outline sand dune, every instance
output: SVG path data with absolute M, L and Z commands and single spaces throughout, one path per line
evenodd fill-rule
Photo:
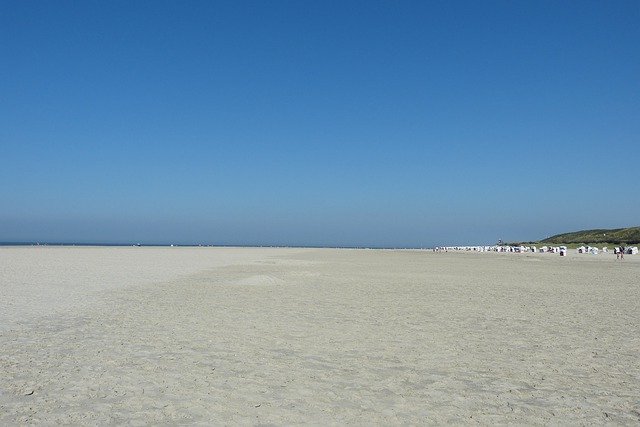
M 366 250 L 190 248 L 0 248 L 0 325 L 0 423 L 129 423 L 324 424 L 487 423 L 564 424 L 602 423 L 637 424 L 640 420 L 640 282 L 640 256 L 631 256 L 619 263 L 613 255 L 559 257 L 546 254 L 444 253 Z

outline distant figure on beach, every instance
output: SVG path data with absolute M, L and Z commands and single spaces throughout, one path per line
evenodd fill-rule
M 621 244 L 619 248 L 619 253 L 621 261 L 623 258 L 624 260 L 624 255 L 625 249 L 624 245 Z

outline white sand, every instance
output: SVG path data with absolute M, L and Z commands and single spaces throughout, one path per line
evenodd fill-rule
M 637 424 L 640 420 L 640 256 L 629 256 L 621 263 L 612 255 L 558 257 L 550 254 L 436 253 L 415 251 L 195 248 L 32 248 L 0 248 L 0 424 L 81 423 L 327 424 L 474 423 L 576 424 L 593 423 Z

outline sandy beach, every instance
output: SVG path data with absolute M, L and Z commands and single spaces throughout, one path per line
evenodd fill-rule
M 602 424 L 635 424 L 640 420 L 640 256 L 629 256 L 619 263 L 612 254 L 559 256 L 548 254 L 444 253 L 417 251 L 322 249 L 75 247 L 0 247 L 0 425 L 32 423 L 115 424 L 201 423 L 206 424 L 420 424 L 427 423 Z

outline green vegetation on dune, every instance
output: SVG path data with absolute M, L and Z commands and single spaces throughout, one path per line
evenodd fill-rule
M 542 240 L 538 243 L 557 244 L 594 244 L 611 243 L 640 244 L 640 227 L 629 227 L 631 228 L 609 229 L 602 229 L 586 230 L 560 234 Z

